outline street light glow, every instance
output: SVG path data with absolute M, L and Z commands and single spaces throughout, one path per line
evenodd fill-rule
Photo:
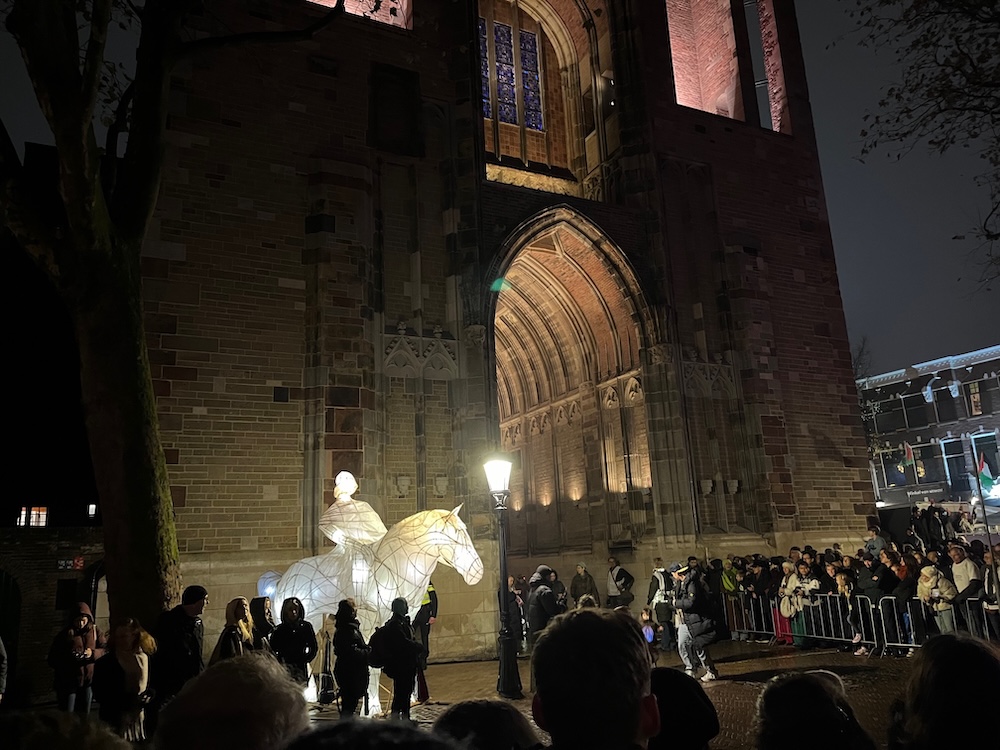
M 493 457 L 486 461 L 484 465 L 488 485 L 491 493 L 502 492 L 506 492 L 509 487 L 509 481 L 512 465 L 510 460 L 500 457 Z

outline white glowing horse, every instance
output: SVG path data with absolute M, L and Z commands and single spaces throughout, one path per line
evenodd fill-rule
M 317 631 L 322 627 L 324 615 L 336 612 L 340 599 L 353 598 L 357 606 L 362 633 L 368 639 L 376 627 L 390 618 L 392 601 L 399 596 L 409 602 L 411 617 L 419 607 L 437 564 L 441 562 L 457 570 L 469 585 L 476 585 L 484 575 L 483 564 L 459 515 L 461 504 L 453 510 L 431 510 L 419 512 L 399 522 L 387 531 L 367 502 L 351 500 L 349 496 L 335 502 L 324 515 L 321 529 L 338 544 L 329 553 L 304 559 L 292 564 L 283 576 L 269 571 L 262 576 L 258 585 L 261 594 L 271 596 L 275 612 L 279 611 L 285 598 L 295 596 L 301 600 L 308 619 Z M 369 691 L 369 712 L 379 712 L 377 670 L 373 670 Z

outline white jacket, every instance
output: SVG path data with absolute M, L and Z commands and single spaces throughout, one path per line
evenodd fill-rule
M 930 605 L 936 611 L 944 611 L 952 609 L 951 601 L 958 595 L 958 591 L 953 583 L 948 580 L 935 566 L 927 566 L 921 569 L 921 575 L 918 581 L 917 592 L 918 598 Z M 938 599 L 932 598 L 932 591 L 934 587 L 938 589 L 940 595 Z

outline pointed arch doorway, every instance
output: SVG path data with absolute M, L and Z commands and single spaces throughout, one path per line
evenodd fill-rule
M 654 482 L 646 392 L 648 351 L 660 342 L 657 327 L 637 275 L 621 250 L 595 224 L 566 205 L 546 210 L 520 226 L 506 244 L 495 274 L 493 327 L 500 446 L 517 457 L 511 480 L 509 553 L 528 556 L 586 550 L 606 542 L 610 549 L 633 548 L 642 537 L 663 532 L 654 505 Z

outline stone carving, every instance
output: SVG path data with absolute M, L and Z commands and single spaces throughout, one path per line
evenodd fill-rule
M 656 344 L 648 348 L 650 360 L 653 364 L 668 364 L 672 362 L 672 352 L 670 347 L 666 344 Z
M 632 377 L 627 382 L 625 386 L 625 400 L 630 404 L 639 404 L 643 402 L 644 398 L 644 394 L 641 383 L 638 378 Z
M 436 327 L 431 338 L 406 335 L 404 325 L 404 332 L 390 338 L 384 350 L 383 371 L 388 376 L 411 378 L 422 376 L 429 379 L 442 380 L 455 379 L 458 375 L 457 346 L 453 338 L 445 338 L 443 329 Z
M 604 392 L 602 402 L 605 409 L 615 409 L 619 407 L 619 397 L 617 392 L 614 387 L 607 387 Z
M 316 630 L 322 629 L 324 615 L 335 613 L 339 600 L 351 597 L 356 601 L 362 631 L 367 641 L 376 626 L 389 619 L 391 602 L 398 596 L 409 602 L 411 615 L 415 615 L 437 564 L 441 562 L 457 570 L 469 585 L 476 585 L 484 575 L 483 564 L 459 515 L 461 505 L 450 511 L 440 509 L 423 511 L 408 517 L 387 530 L 378 515 L 368 503 L 351 499 L 358 484 L 348 471 L 337 475 L 337 499 L 323 515 L 319 528 L 338 545 L 325 554 L 304 559 L 292 564 L 282 576 L 271 570 L 260 577 L 258 584 L 259 595 L 271 597 L 274 606 L 279 612 L 284 599 L 295 596 L 301 600 L 308 618 Z M 369 690 L 369 714 L 379 713 L 378 670 L 373 670 Z
M 486 327 L 483 325 L 469 325 L 464 330 L 464 339 L 468 347 L 473 349 L 482 350 L 484 346 L 486 334 Z
M 724 398 L 733 399 L 737 397 L 737 391 L 732 367 L 724 364 L 712 364 L 701 362 L 683 362 L 683 373 L 685 388 L 689 394 L 710 398 Z

